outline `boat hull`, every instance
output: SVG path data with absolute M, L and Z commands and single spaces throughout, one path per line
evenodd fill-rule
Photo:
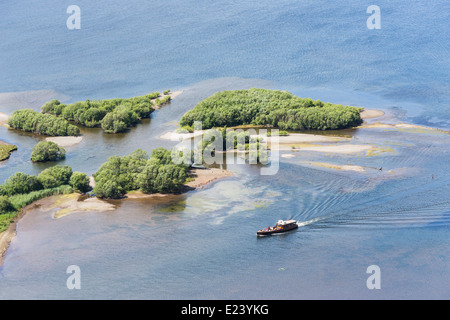
M 269 230 L 263 229 L 264 230 L 259 230 L 257 233 L 258 236 L 265 236 L 275 234 L 283 233 L 294 230 L 298 228 L 298 225 L 294 225 L 292 226 L 286 227 L 282 229 Z

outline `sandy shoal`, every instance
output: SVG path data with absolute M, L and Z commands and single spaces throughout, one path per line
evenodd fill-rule
M 366 119 L 370 119 L 380 117 L 384 115 L 386 113 L 380 110 L 370 109 L 365 109 L 360 113 L 361 119 L 365 120 Z
M 194 180 L 186 184 L 188 187 L 197 189 L 203 187 L 216 180 L 232 176 L 232 172 L 223 169 L 215 168 L 206 168 L 204 169 L 194 169 L 190 171 L 190 176 L 194 177 Z
M 300 163 L 312 166 L 322 167 L 337 170 L 348 171 L 364 172 L 368 169 L 366 167 L 355 165 L 340 165 L 329 163 L 310 161 L 305 161 Z
M 63 147 L 69 147 L 75 145 L 79 143 L 83 140 L 83 137 L 81 136 L 63 136 L 59 137 L 49 137 L 44 140 L 49 141 L 56 143 L 58 146 Z
M 430 132 L 435 131 L 433 132 L 449 133 L 449 131 L 444 130 L 436 128 L 419 125 L 404 123 L 389 124 L 377 122 L 376 123 L 366 124 L 364 124 L 357 128 L 374 128 L 395 129 L 411 129 L 422 130 Z
M 176 98 L 184 92 L 183 90 L 179 90 L 177 91 L 171 92 L 167 95 L 171 96 L 171 99 L 175 99 Z M 161 96 L 164 98 L 165 96 L 166 95 Z
M 362 152 L 368 151 L 374 148 L 373 146 L 369 145 L 347 144 L 326 145 L 304 144 L 295 144 L 291 145 L 287 144 L 281 144 L 278 146 L 275 145 L 271 146 L 271 150 L 278 150 L 283 151 L 287 150 L 296 151 L 312 151 L 326 153 L 353 154 Z
M 84 212 L 102 212 L 115 210 L 116 206 L 105 201 L 94 197 L 82 201 L 78 201 L 80 194 L 71 194 L 67 195 L 62 195 L 58 196 L 52 201 L 41 207 L 44 211 L 55 209 L 59 209 L 53 213 L 53 218 L 60 218 L 69 214 Z
M 205 132 L 201 131 L 196 131 L 192 133 L 178 133 L 175 131 L 169 131 L 158 137 L 161 139 L 163 139 L 173 141 L 181 141 L 191 139 L 195 137 L 200 136 Z
M 278 137 L 278 143 L 281 144 L 307 143 L 318 142 L 335 142 L 349 140 L 348 138 L 337 137 L 335 136 L 330 136 L 310 134 L 296 133 L 291 133 L 287 136 L 270 137 L 263 136 L 264 140 L 268 142 L 268 144 L 274 143 Z
M 184 92 L 183 90 L 177 90 L 179 91 L 170 92 L 170 93 L 165 95 L 163 94 L 158 97 L 158 99 L 162 99 L 168 96 L 170 96 L 172 100 L 176 98 Z M 160 109 L 162 106 L 155 105 L 154 108 L 156 109 Z M 156 100 L 156 97 L 155 99 L 152 100 Z

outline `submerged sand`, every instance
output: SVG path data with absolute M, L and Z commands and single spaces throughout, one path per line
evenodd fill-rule
M 376 122 L 377 123 L 368 124 L 364 124 L 357 128 L 379 128 L 388 129 L 409 130 L 423 130 L 421 131 L 416 131 L 419 132 L 434 132 L 449 133 L 449 131 L 446 131 L 441 129 L 430 127 L 405 123 L 401 123 L 391 124 Z
M 302 161 L 301 164 L 309 166 L 313 166 L 326 168 L 345 171 L 365 172 L 370 169 L 375 170 L 375 168 L 369 168 L 361 166 L 355 165 L 341 165 L 329 163 L 310 161 Z
M 115 210 L 116 206 L 105 201 L 97 198 L 89 198 L 79 202 L 80 194 L 69 194 L 67 195 L 63 195 L 57 196 L 55 200 L 48 203 L 42 207 L 43 210 L 48 211 L 55 209 L 58 209 L 53 214 L 53 218 L 57 219 L 70 214 L 84 212 L 102 212 Z

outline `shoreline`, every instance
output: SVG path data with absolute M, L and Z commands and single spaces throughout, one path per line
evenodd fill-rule
M 116 206 L 104 200 L 96 198 L 89 198 L 83 201 L 78 201 L 81 195 L 77 193 L 63 195 L 55 195 L 38 200 L 21 209 L 6 230 L 0 233 L 0 267 L 11 243 L 17 234 L 17 225 L 21 218 L 27 214 L 29 210 L 40 206 L 48 211 L 58 209 L 52 214 L 52 218 L 57 219 L 64 217 L 64 216 L 81 212 L 102 212 L 115 210 Z M 179 194 L 184 194 L 193 190 L 200 190 L 215 181 L 228 177 L 233 176 L 232 172 L 227 170 L 216 168 L 208 168 L 202 169 L 199 168 L 190 170 L 189 174 L 194 180 L 187 183 Z M 131 199 L 140 199 L 156 197 L 164 197 L 173 195 L 175 194 L 162 194 L 158 193 L 152 194 L 145 194 L 139 191 L 126 193 L 126 198 L 118 200 L 121 201 Z M 90 182 L 93 183 L 93 178 Z
M 31 209 L 28 207 L 36 205 L 33 203 L 20 210 L 22 211 L 14 218 L 6 230 L 0 233 L 0 267 L 2 266 L 4 258 L 9 248 L 10 244 L 13 240 L 15 237 L 17 233 L 17 225 L 20 220 L 25 214 L 26 213 L 25 209 Z

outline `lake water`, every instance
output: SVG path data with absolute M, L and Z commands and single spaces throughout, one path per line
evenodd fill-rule
M 449 156 L 450 136 L 443 132 L 414 129 L 362 129 L 341 131 L 355 143 L 367 143 L 389 151 L 370 156 L 294 152 L 295 158 L 282 158 L 277 175 L 261 176 L 258 166 L 228 165 L 234 176 L 211 184 L 208 188 L 156 201 L 142 200 L 115 201 L 118 209 L 112 212 L 75 214 L 52 220 L 51 212 L 31 211 L 18 223 L 18 232 L 0 268 L 0 298 L 205 299 L 294 299 L 311 298 L 376 299 L 449 298 L 450 180 Z M 303 97 L 384 110 L 383 122 L 405 122 L 450 130 L 448 1 L 435 1 L 431 4 L 420 1 L 380 1 L 382 29 L 373 31 L 366 28 L 368 2 L 354 1 L 347 5 L 337 1 L 166 1 L 162 2 L 76 1 L 81 10 L 81 30 L 67 30 L 67 4 L 48 0 L 33 4 L 23 1 L 0 3 L 0 113 L 26 107 L 38 110 L 43 103 L 56 97 L 64 102 L 140 95 L 165 89 L 184 90 L 171 104 L 153 113 L 151 118 L 124 134 L 108 135 L 97 129 L 83 129 L 84 139 L 79 145 L 67 148 L 67 159 L 61 163 L 91 175 L 112 155 L 125 155 L 140 147 L 150 152 L 157 147 L 173 147 L 176 142 L 159 139 L 160 135 L 174 129 L 182 114 L 216 91 L 257 87 L 286 90 Z M 35 175 L 49 165 L 30 163 L 31 149 L 41 138 L 0 128 L 0 140 L 19 145 L 8 162 L 0 164 L 0 182 L 19 171 Z M 296 219 L 302 223 L 297 231 L 274 237 L 256 238 L 256 231 L 281 219 Z M 355 173 L 303 165 L 305 160 L 383 168 L 382 172 Z M 82 276 L 82 290 L 67 290 L 67 266 L 79 265 Z M 369 265 L 381 267 L 381 290 L 369 290 L 366 285 Z

